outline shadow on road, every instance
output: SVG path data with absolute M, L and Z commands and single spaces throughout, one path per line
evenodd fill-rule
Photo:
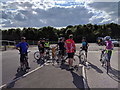
M 37 64 L 41 65 L 45 63 L 43 60 L 34 60 L 33 62 L 37 63 Z
M 108 74 L 111 78 L 119 83 L 120 83 L 120 71 L 113 68 L 111 69 L 110 69 Z
M 82 90 L 84 90 L 83 77 L 78 75 L 78 74 L 72 71 L 70 71 L 72 75 L 73 79 L 73 83 L 77 88 L 81 89 L 82 87 Z
M 19 78 L 20 77 L 24 75 L 25 74 L 27 74 L 25 72 L 21 71 L 17 73 L 16 73 L 15 77 L 12 81 L 12 82 L 9 83 L 6 88 L 13 88 L 14 87 L 15 83 Z
M 65 69 L 67 71 L 71 71 L 67 68 L 69 68 L 69 66 L 65 64 L 63 64 L 60 66 L 61 70 Z
M 76 87 L 77 88 L 81 90 L 81 89 L 84 90 L 83 77 L 79 75 L 72 70 L 69 70 L 68 65 L 64 64 L 60 66 L 61 70 L 65 69 L 66 71 L 70 71 L 72 75 L 73 79 L 73 83 Z
M 103 73 L 103 71 L 93 64 L 89 62 L 90 66 L 94 69 L 99 73 Z

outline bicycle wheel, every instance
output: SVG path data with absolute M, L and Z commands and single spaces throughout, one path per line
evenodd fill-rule
M 78 66 L 80 64 L 80 60 L 79 56 L 75 54 L 74 57 L 73 66 Z
M 80 63 L 83 64 L 85 63 L 85 60 L 86 58 L 84 54 L 81 54 L 80 57 Z
M 34 53 L 34 57 L 37 61 L 38 60 L 40 59 L 40 54 L 38 50 L 37 52 Z

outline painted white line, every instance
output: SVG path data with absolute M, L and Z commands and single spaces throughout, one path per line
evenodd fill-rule
M 89 87 L 88 87 L 86 75 L 85 68 L 83 65 L 82 69 L 83 77 L 84 86 L 85 90 L 88 90 Z
M 42 65 L 33 70 L 29 72 L 22 76 L 23 77 L 25 77 L 30 74 L 36 71 L 44 66 L 45 65 Z
M 3 84 L 5 85 L 1 85 L 0 88 L 0 89 L 6 86 L 8 84 Z
M 24 77 L 25 77 L 30 74 L 36 71 L 44 66 L 44 64 L 31 71 L 20 77 L 13 80 L 6 84 L 0 86 L 0 89 L 4 87 L 5 87 L 11 83 L 16 81 Z

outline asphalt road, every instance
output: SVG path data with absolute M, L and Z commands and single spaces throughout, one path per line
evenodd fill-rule
M 90 88 L 118 88 L 120 85 L 120 68 L 118 66 L 119 62 L 118 59 L 119 61 L 118 55 L 120 55 L 120 51 L 119 53 L 116 49 L 115 52 L 114 50 L 112 56 L 111 60 L 111 64 L 112 70 L 110 70 L 110 71 L 107 75 L 105 67 L 102 67 L 100 61 L 99 62 L 100 58 L 100 54 L 101 52 L 99 51 L 89 52 L 88 57 L 88 61 L 90 65 L 90 69 L 86 69 L 86 72 L 88 84 Z
M 32 73 L 28 74 L 21 78 L 24 74 L 23 72 L 19 73 L 16 72 L 17 69 L 19 65 L 19 54 L 17 50 L 10 50 L 2 52 L 2 84 L 3 86 L 12 81 L 14 81 L 6 86 L 9 88 L 84 88 L 83 77 L 83 72 L 81 68 L 77 71 L 78 72 L 74 71 L 72 72 L 66 69 L 67 66 L 63 66 L 66 67 L 62 69 L 56 65 L 54 66 L 53 66 L 50 64 L 40 67 L 40 64 L 36 62 L 33 55 L 34 53 L 37 49 L 37 47 L 33 47 L 28 50 L 32 51 L 29 53 L 29 61 L 31 69 L 28 71 Z M 112 70 L 108 76 L 106 73 L 106 69 L 102 67 L 101 66 L 99 61 L 100 55 L 100 50 L 104 48 L 104 46 L 99 46 L 95 44 L 90 44 L 89 49 L 88 57 L 88 61 L 90 65 L 90 69 L 85 69 L 87 80 L 88 86 L 91 88 L 118 88 L 118 83 L 119 85 L 120 79 L 119 75 L 120 71 L 118 69 L 118 48 L 115 48 L 114 52 L 112 56 L 111 64 L 112 66 Z M 80 44 L 77 44 L 77 51 L 79 50 Z

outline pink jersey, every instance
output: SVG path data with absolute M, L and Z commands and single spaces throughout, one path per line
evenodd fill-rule
M 71 39 L 67 39 L 65 43 L 66 51 L 68 53 L 73 53 L 75 49 L 75 42 Z
M 113 48 L 112 41 L 107 41 L 106 44 L 106 49 L 112 49 Z

